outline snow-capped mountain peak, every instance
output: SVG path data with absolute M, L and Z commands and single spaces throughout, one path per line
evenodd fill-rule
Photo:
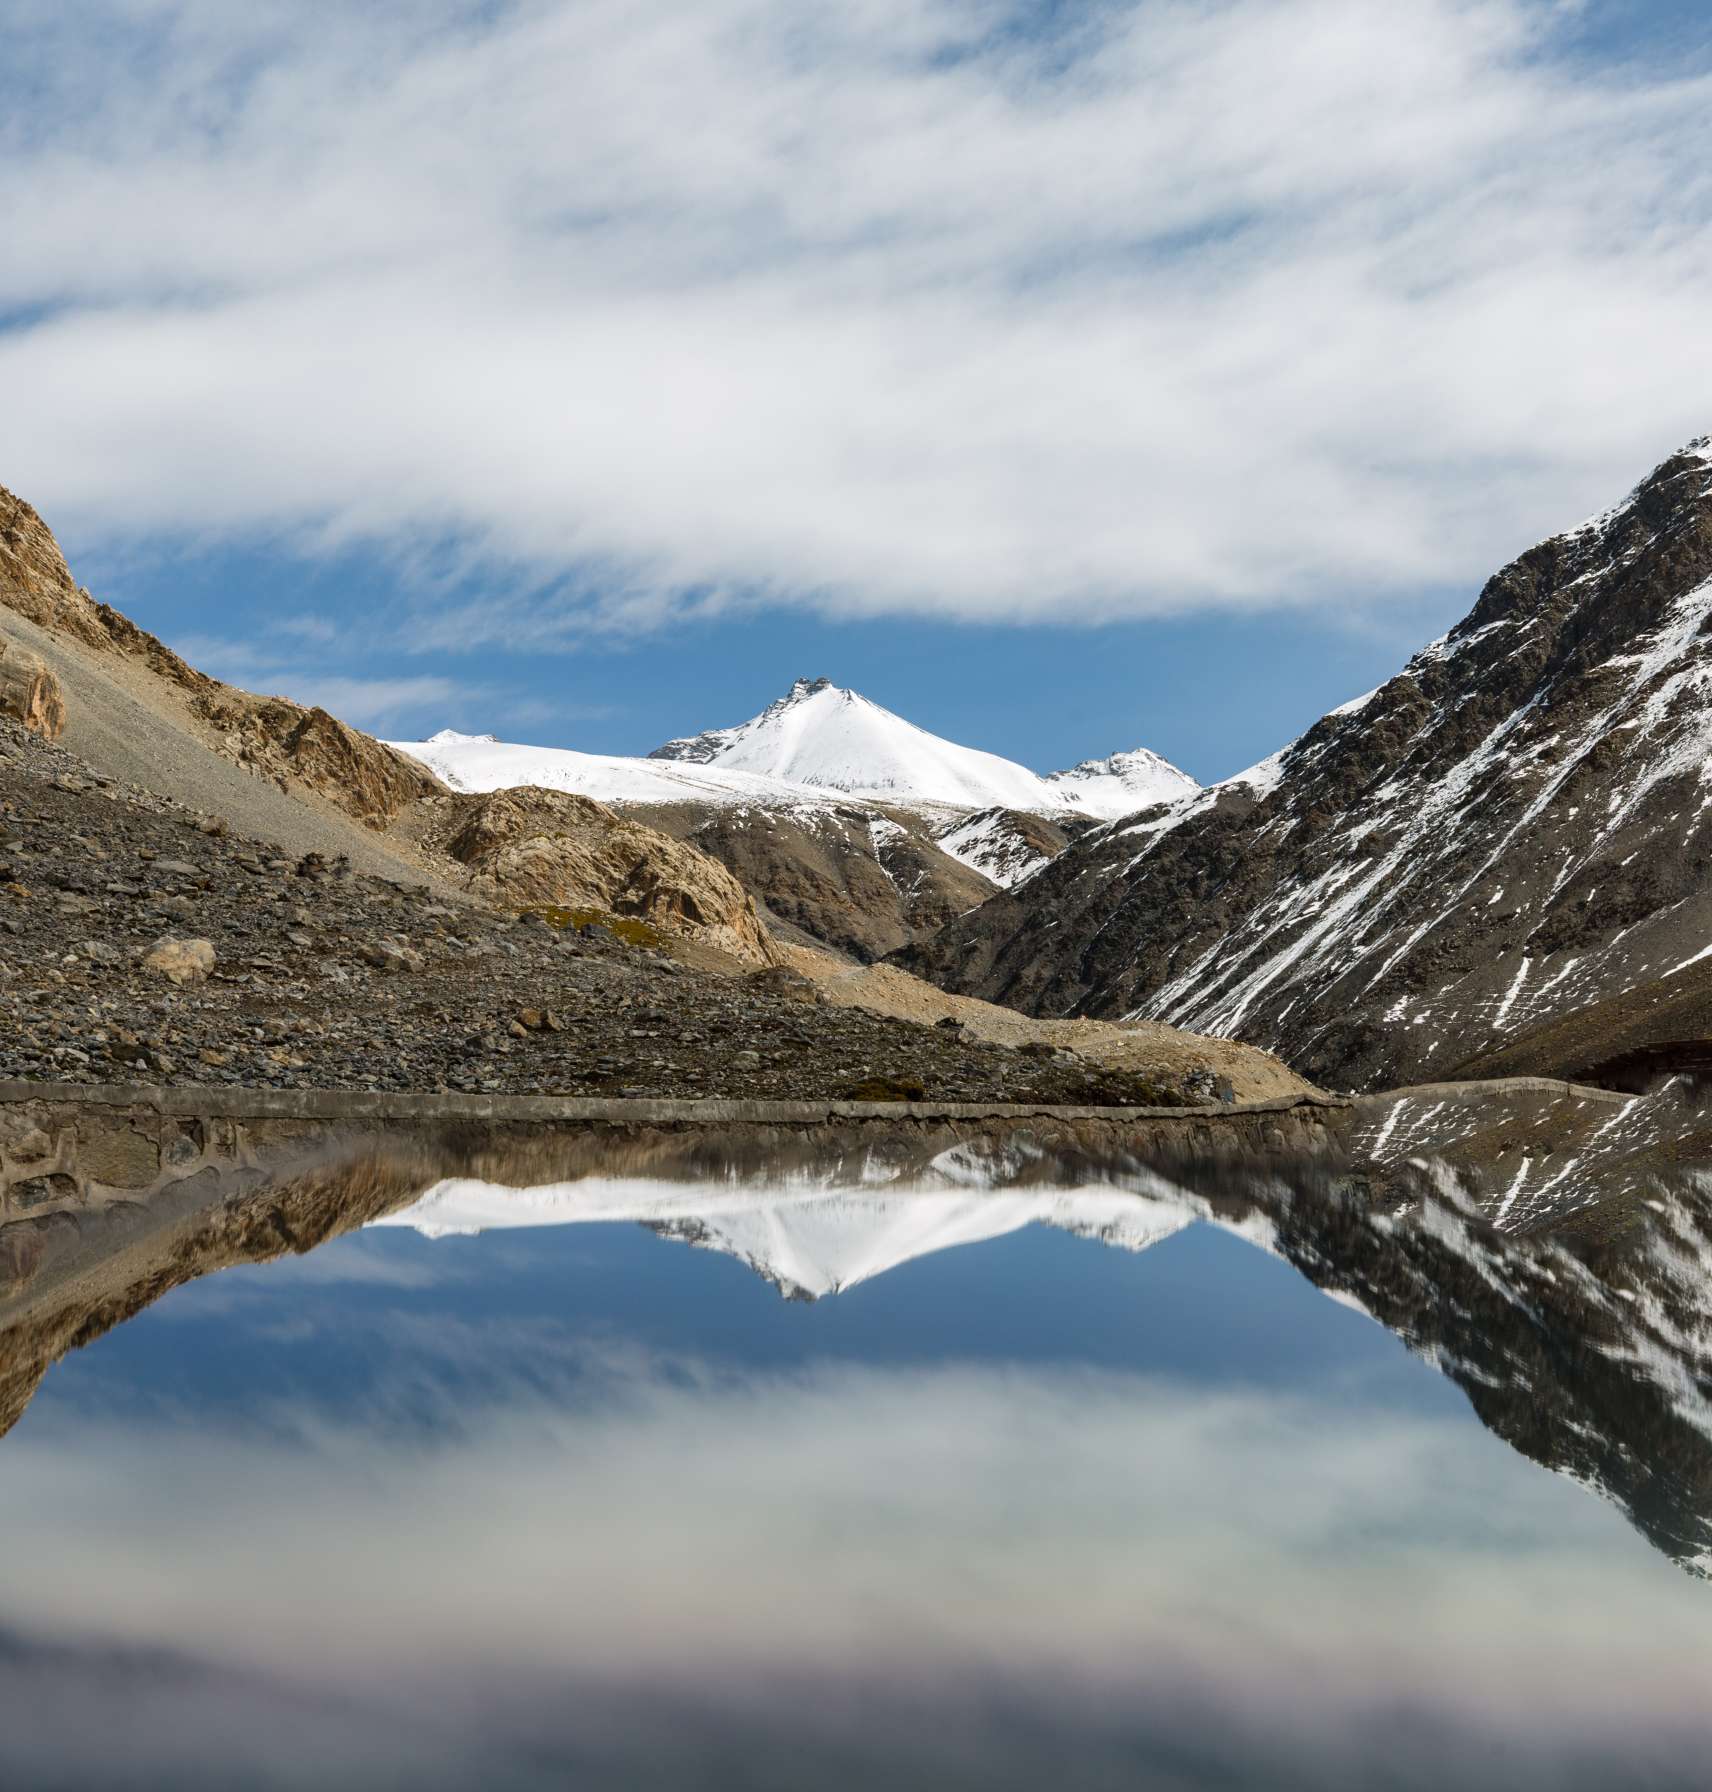
M 450 728 L 442 728 L 421 744 L 430 747 L 455 747 L 496 743 L 498 737 L 492 733 L 470 734 Z
M 935 736 L 856 692 L 820 678 L 797 678 L 788 692 L 748 722 L 669 742 L 649 757 L 731 769 L 883 801 L 938 804 L 961 811 L 1000 808 L 1046 814 L 1069 811 L 1107 819 L 1195 790 L 1194 780 L 1143 748 L 1044 777 L 1013 761 Z
M 1049 774 L 1045 781 L 1063 792 L 1068 800 L 1104 818 L 1116 818 L 1154 804 L 1173 801 L 1199 790 L 1196 780 L 1159 755 L 1144 747 L 1098 759 L 1086 760 L 1070 768 Z
M 725 728 L 707 730 L 698 735 L 673 740 L 653 750 L 648 758 L 703 764 L 713 763 L 761 725 L 775 721 L 795 706 L 825 691 L 837 689 L 823 676 L 814 678 L 798 677 L 784 696 L 776 700 L 748 723 Z

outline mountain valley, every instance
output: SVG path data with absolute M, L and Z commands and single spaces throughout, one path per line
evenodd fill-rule
M 1705 437 L 1666 461 L 1615 508 L 1526 552 L 1490 580 L 1467 617 L 1378 690 L 1341 706 L 1260 766 L 1205 789 L 1144 748 L 1047 775 L 937 737 L 827 679 L 803 679 L 749 722 L 674 739 L 644 758 L 526 746 L 445 730 L 421 742 L 380 743 L 317 710 L 219 685 L 74 584 L 43 522 L 18 499 L 0 505 L 0 629 L 13 768 L 42 766 L 63 797 L 120 787 L 268 847 L 260 865 L 341 862 L 370 889 L 419 889 L 442 937 L 482 931 L 465 915 L 546 915 L 572 946 L 595 928 L 635 927 L 638 953 L 699 977 L 766 979 L 836 1030 L 835 1009 L 1010 1051 L 1029 1044 L 1086 1078 L 1137 1077 L 1151 1089 L 1379 1088 L 1465 1076 L 1552 1075 L 1630 1086 L 1712 1059 L 1712 901 L 1707 875 L 1712 676 L 1712 446 Z M 102 883 L 63 865 L 55 911 L 106 909 Z M 936 1069 L 919 1087 L 993 1091 L 1017 1078 Z M 41 861 L 20 823 L 32 799 L 12 796 L 7 849 Z M 861 1049 L 839 1088 L 892 1074 Z M 607 1087 L 650 1085 L 608 1055 Z M 474 1037 L 516 1039 L 517 1021 L 497 1018 Z M 14 903 L 34 899 L 14 863 Z M 432 1076 L 458 1087 L 449 1057 Z
M 1079 1028 L 1067 1041 L 1017 1015 L 951 997 L 896 972 L 876 984 L 850 980 L 851 962 L 816 949 L 796 964 L 732 872 L 692 842 L 549 780 L 454 790 L 425 765 L 315 709 L 221 685 L 75 584 L 45 523 L 22 501 L 0 492 L 0 639 L 7 664 L 28 669 L 0 687 L 0 1001 L 5 1077 L 28 1080 L 584 1094 L 970 1100 L 1122 1105 L 1279 1095 L 1306 1087 L 1268 1055 L 1163 1029 Z M 992 886 L 941 854 L 970 903 Z M 823 810 L 854 800 L 814 791 Z

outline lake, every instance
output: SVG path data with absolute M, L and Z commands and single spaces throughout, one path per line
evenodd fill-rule
M 1706 1431 L 1681 1299 L 1628 1349 L 1608 1326 L 1652 1294 L 1535 1298 L 1573 1278 L 1560 1260 L 1463 1233 L 1454 1213 L 1419 1226 L 1320 1207 L 1312 1190 L 1190 1203 L 1159 1187 L 775 1186 L 763 1172 L 713 1181 L 581 1180 L 526 1191 L 457 1179 L 299 1255 L 210 1268 L 177 1233 L 82 1241 L 14 1299 L 0 1349 L 33 1387 L 31 1314 L 86 1312 L 93 1337 L 49 1367 L 0 1447 L 0 1495 L 13 1522 L 0 1564 L 0 1782 L 13 1787 L 1218 1787 L 1702 1787 L 1712 1734 L 1712 1592 L 1706 1568 Z

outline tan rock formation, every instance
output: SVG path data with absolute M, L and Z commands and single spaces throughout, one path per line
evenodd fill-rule
M 474 888 L 491 899 L 513 905 L 589 908 L 644 921 L 662 931 L 697 938 L 751 964 L 771 964 L 778 957 L 758 918 L 752 898 L 725 868 L 696 848 L 627 819 L 581 795 L 520 786 L 463 800 L 443 848 L 470 871 Z
M 28 504 L 0 486 L 0 589 L 8 605 L 42 626 L 69 633 L 95 645 L 101 632 L 91 613 L 96 608 L 88 595 L 76 586 L 56 540 L 37 512 Z
M 204 679 L 208 688 L 195 693 L 192 711 L 215 729 L 222 750 L 240 763 L 273 778 L 283 788 L 302 787 L 312 789 L 370 827 L 382 829 L 418 798 L 445 793 L 440 781 L 417 762 L 344 723 L 319 707 L 305 708 L 284 698 L 256 696 Z
M 66 707 L 58 680 L 37 656 L 0 635 L 0 714 L 12 718 L 50 741 L 57 739 L 63 730 L 66 719 Z

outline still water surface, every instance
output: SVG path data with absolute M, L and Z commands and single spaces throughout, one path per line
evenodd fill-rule
M 1291 1787 L 1704 1787 L 1712 1737 L 1712 1587 L 1647 1542 L 1614 1505 L 1527 1460 L 1477 1421 L 1464 1394 L 1376 1322 L 1231 1231 L 1180 1220 L 1112 1244 L 1037 1222 L 1006 1230 L 897 1198 L 778 1205 L 669 1191 L 667 1234 L 620 1218 L 549 1224 L 517 1196 L 465 1193 L 275 1265 L 233 1268 L 180 1289 L 53 1369 L 0 1452 L 8 1542 L 0 1562 L 0 1784 L 30 1786 Z

